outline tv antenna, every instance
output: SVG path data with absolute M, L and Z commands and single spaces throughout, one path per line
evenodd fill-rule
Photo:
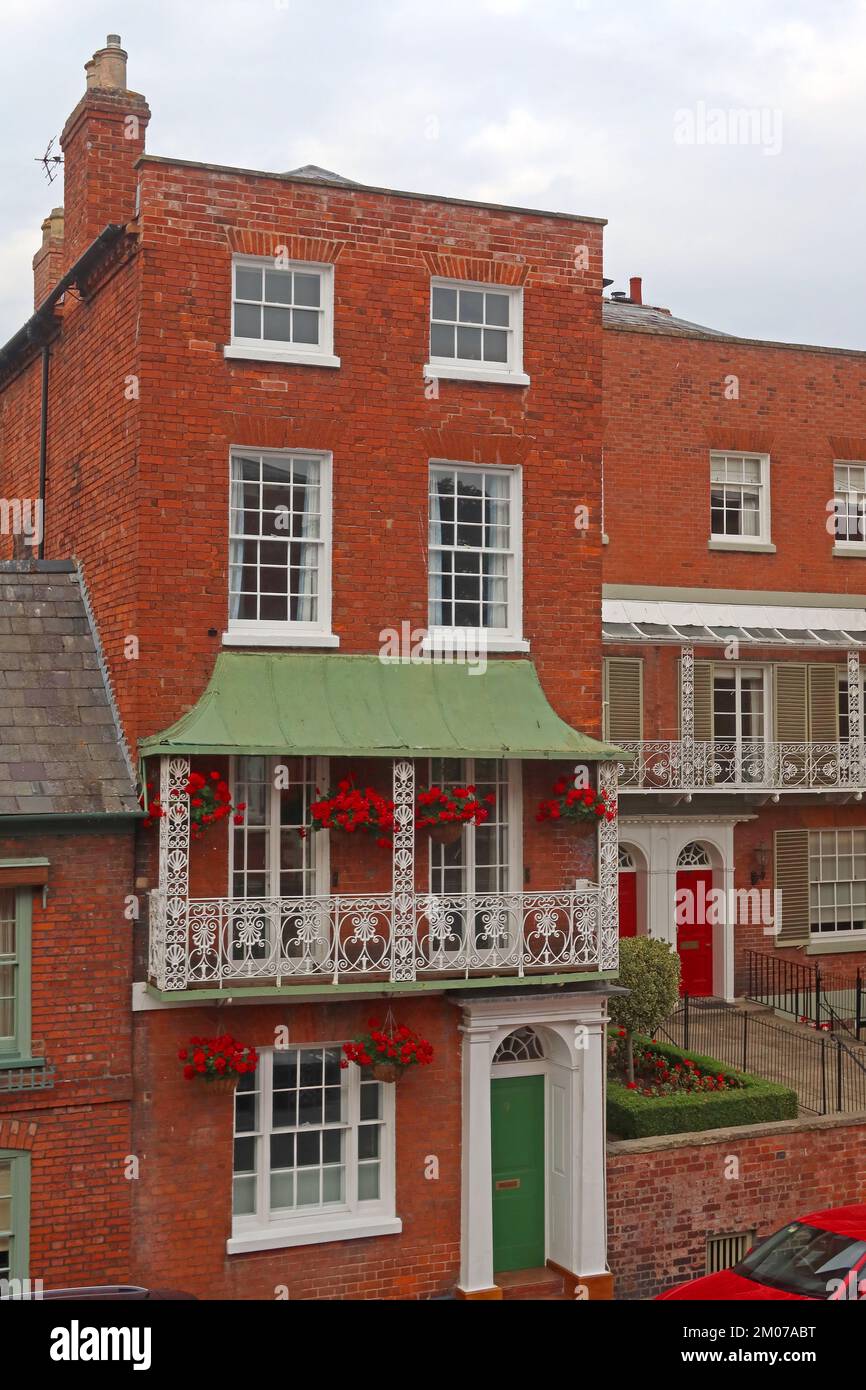
M 63 162 L 63 155 L 51 152 L 54 144 L 54 136 L 49 141 L 44 154 L 40 157 L 36 157 L 36 161 L 43 165 L 48 183 L 52 183 L 56 177 Z

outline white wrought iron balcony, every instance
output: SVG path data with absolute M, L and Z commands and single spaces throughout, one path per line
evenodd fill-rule
M 243 983 L 299 984 L 471 977 L 494 973 L 520 977 L 564 972 L 614 970 L 617 963 L 616 912 L 603 914 L 601 888 L 594 885 L 571 891 L 445 896 L 417 893 L 296 898 L 176 898 L 158 890 L 150 894 L 149 976 L 161 991 Z
M 658 740 L 622 742 L 620 747 L 634 754 L 634 760 L 621 769 L 619 792 L 742 791 L 839 791 L 856 793 L 866 789 L 866 758 L 862 744 L 855 741 L 782 743 L 759 740 L 725 741 L 682 741 Z

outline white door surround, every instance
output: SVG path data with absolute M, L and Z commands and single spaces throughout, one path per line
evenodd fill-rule
M 546 1258 L 580 1279 L 607 1281 L 604 1093 L 606 1000 L 604 994 L 558 993 L 554 996 L 532 995 L 458 1001 L 462 1010 L 462 1186 L 460 1295 L 467 1298 L 499 1296 L 494 1280 L 491 1142 L 491 1078 L 531 1070 L 545 1074 L 546 1173 L 545 1178 Z M 544 1060 L 493 1066 L 493 1058 L 502 1039 L 518 1028 L 529 1026 L 537 1032 L 545 1051 Z
M 706 848 L 713 871 L 713 887 L 725 890 L 727 902 L 734 887 L 734 825 L 754 818 L 753 815 L 714 816 L 703 818 L 676 815 L 632 816 L 622 815 L 620 819 L 620 841 L 627 847 L 634 846 L 640 851 L 647 866 L 645 930 L 650 937 L 666 941 L 675 949 L 677 944 L 676 905 L 677 860 L 684 847 L 694 840 Z M 724 912 L 713 928 L 713 994 L 728 1001 L 734 998 L 734 925 L 731 912 Z

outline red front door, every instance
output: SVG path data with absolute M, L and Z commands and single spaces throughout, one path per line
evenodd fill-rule
M 619 918 L 619 937 L 632 937 L 636 935 L 637 925 L 636 873 L 632 869 L 619 872 L 619 889 L 618 896 Z
M 681 994 L 687 993 L 691 996 L 710 996 L 713 992 L 713 966 L 712 925 L 707 922 L 707 898 L 712 889 L 712 868 L 678 870 L 676 878 L 677 902 L 677 947 L 681 962 Z M 684 909 L 683 889 L 689 893 L 688 910 Z M 685 916 L 689 917 L 685 923 L 681 919 Z

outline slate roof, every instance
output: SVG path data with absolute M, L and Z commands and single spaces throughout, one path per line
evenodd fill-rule
M 0 817 L 9 815 L 132 813 L 139 809 L 134 781 L 102 663 L 98 638 L 90 618 L 81 579 L 72 562 L 11 562 L 0 563 Z
M 630 302 L 605 299 L 603 303 L 603 327 L 660 335 L 744 341 L 735 336 L 675 317 L 667 310 L 647 305 L 638 305 Z

